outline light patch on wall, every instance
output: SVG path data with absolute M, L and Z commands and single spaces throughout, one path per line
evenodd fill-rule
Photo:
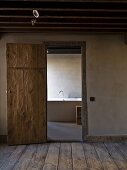
M 47 57 L 47 72 L 48 94 L 48 98 L 59 98 L 63 97 L 58 93 L 62 90 L 65 98 L 81 98 L 81 54 L 48 54 Z

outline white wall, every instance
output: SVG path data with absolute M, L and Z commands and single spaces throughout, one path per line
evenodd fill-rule
M 66 98 L 81 98 L 81 54 L 48 54 L 47 59 L 47 73 L 48 91 L 48 98 L 60 98 L 64 96 Z M 60 93 L 60 94 L 58 93 L 62 90 L 64 94 Z
M 126 79 L 127 71 L 127 45 L 124 44 L 122 35 L 107 35 L 109 34 L 103 35 L 74 35 L 56 34 L 58 35 L 52 34 L 5 34 L 0 40 L 0 134 L 7 134 L 7 102 L 6 89 L 7 85 L 6 76 L 6 43 L 10 42 L 21 43 L 23 42 L 28 43 L 40 43 L 43 41 L 49 41 L 53 40 L 58 41 L 86 41 L 86 51 L 87 61 L 86 66 L 87 80 L 88 114 L 88 127 L 90 135 L 118 135 L 127 134 L 127 77 Z M 90 95 L 95 97 L 95 102 L 90 102 L 89 99 Z

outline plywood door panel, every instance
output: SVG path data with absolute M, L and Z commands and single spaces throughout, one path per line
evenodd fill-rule
M 45 74 L 45 70 L 25 70 L 24 73 L 24 86 L 25 92 L 24 90 L 25 97 L 24 101 L 25 99 L 26 107 L 24 117 L 25 128 L 29 129 L 27 136 L 28 136 L 29 142 L 33 140 L 33 143 L 37 143 L 40 141 L 45 141 L 46 139 L 46 104 L 45 100 L 46 96 L 46 91 L 43 87 L 43 84 L 45 84 L 45 78 L 44 80 Z M 26 114 L 30 114 L 28 118 Z M 43 89 L 43 91 L 42 92 L 42 87 Z M 42 74 L 41 76 L 39 75 Z M 41 81 L 41 85 L 40 83 Z
M 46 48 L 42 48 L 42 46 L 45 47 L 45 45 L 43 42 L 42 45 L 38 45 L 37 48 L 36 46 L 37 50 L 38 62 L 37 66 L 38 64 L 38 68 L 42 68 L 46 69 L 47 65 L 46 61 L 47 59 L 47 49 Z
M 11 145 L 12 142 L 14 144 L 21 140 L 22 136 L 20 134 L 22 130 L 23 123 L 22 123 L 24 120 L 23 115 L 25 111 L 24 105 L 23 84 L 23 70 L 9 69 L 8 70 L 7 74 L 8 76 L 8 98 L 7 102 L 8 108 L 8 137 L 9 135 L 8 141 Z
M 39 128 L 38 126 L 38 129 L 43 129 L 42 137 L 44 142 L 46 140 L 47 130 L 47 89 L 46 91 L 47 87 L 47 78 L 46 80 L 47 74 L 47 70 L 45 69 L 42 70 L 41 68 L 39 71 L 38 69 L 38 87 L 39 85 L 38 91 L 39 97 L 38 95 L 39 100 L 39 104 L 38 109 L 39 107 L 38 116 L 39 114 L 38 119 L 40 120 L 38 124 Z
M 41 53 L 41 51 L 45 51 L 45 45 L 15 44 L 7 44 L 7 64 L 8 68 L 7 72 L 8 102 L 8 143 L 12 145 L 13 144 L 23 144 L 36 143 L 45 142 L 46 140 L 46 100 L 47 102 L 46 95 L 46 60 L 45 53 Z M 37 62 L 40 61 L 40 64 Z
M 46 49 L 44 48 L 42 48 L 42 46 L 44 47 L 45 46 L 44 43 L 40 44 L 20 44 L 10 43 L 8 44 L 7 45 L 7 63 L 8 67 L 23 68 L 46 68 Z
M 10 67 L 16 67 L 17 65 L 17 60 L 19 57 L 17 52 L 18 52 L 16 43 L 15 45 L 13 44 L 14 45 L 7 44 L 7 52 L 6 50 L 7 58 L 7 66 Z

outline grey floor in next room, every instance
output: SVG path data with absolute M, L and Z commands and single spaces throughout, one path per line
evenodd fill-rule
M 50 141 L 82 141 L 82 126 L 80 125 L 75 124 L 77 123 L 71 123 L 55 122 L 48 122 L 47 134 L 49 142 Z

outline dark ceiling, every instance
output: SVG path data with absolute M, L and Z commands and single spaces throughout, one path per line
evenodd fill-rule
M 113 33 L 121 32 L 127 32 L 127 0 L 86 0 L 82 1 L 74 0 L 72 1 L 66 0 L 42 1 L 37 0 L 33 1 L 27 0 L 22 1 L 18 0 L 13 1 L 9 1 L 3 0 L 5 1 L 0 1 L 0 32 L 52 32 L 50 31 L 61 32 L 115 32 Z M 31 21 L 34 18 L 32 10 L 38 10 L 40 16 L 36 20 L 35 26 L 32 26 Z

